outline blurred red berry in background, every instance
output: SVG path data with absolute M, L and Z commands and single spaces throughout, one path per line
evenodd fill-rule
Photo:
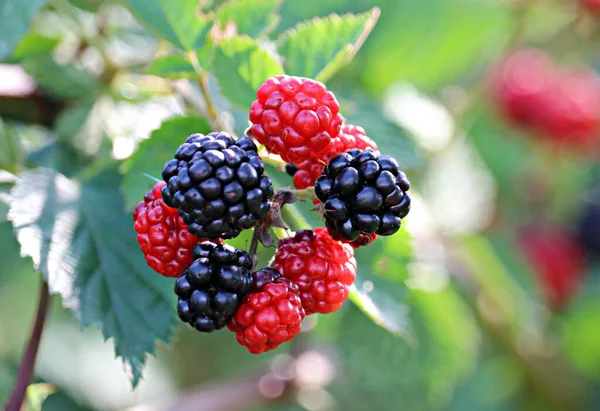
M 540 223 L 525 226 L 518 231 L 518 242 L 528 262 L 532 268 L 548 305 L 551 309 L 556 310 L 563 308 L 573 299 L 583 280 L 587 266 L 584 254 L 578 243 L 568 230 L 557 224 Z
M 510 54 L 493 69 L 491 75 L 492 97 L 495 101 L 502 116 L 514 125 L 527 129 L 534 136 L 545 140 L 563 148 L 573 149 L 595 154 L 600 134 L 600 79 L 596 73 L 587 68 L 559 67 L 554 63 L 549 55 L 542 51 L 531 49 L 523 49 Z
M 600 12 L 600 0 L 581 0 L 581 3 L 583 7 L 591 11 L 596 12 Z

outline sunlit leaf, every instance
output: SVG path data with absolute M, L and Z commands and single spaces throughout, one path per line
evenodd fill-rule
M 146 70 L 147 73 L 162 77 L 174 79 L 183 78 L 196 78 L 198 75 L 193 66 L 184 55 L 179 54 L 157 58 Z
M 216 12 L 216 20 L 220 23 L 223 30 L 227 24 L 231 23 L 235 24 L 237 34 L 243 35 L 247 35 L 253 38 L 263 34 L 267 33 L 274 28 L 278 21 L 278 17 L 276 12 L 282 0 L 229 0 L 220 7 Z
M 211 22 L 207 16 L 199 13 L 198 8 L 198 0 L 122 0 L 127 7 L 136 15 L 145 26 L 159 36 L 176 46 L 185 50 L 194 50 L 201 47 L 204 43 L 207 35 L 211 26 Z
M 309 77 L 322 81 L 326 81 L 355 55 L 375 25 L 380 14 L 379 9 L 376 8 L 368 12 L 356 15 L 348 14 L 341 16 L 333 14 L 325 18 L 316 18 L 310 21 L 300 23 L 294 28 L 283 33 L 277 41 L 277 49 L 284 59 L 284 66 L 288 74 Z
M 48 54 L 60 43 L 60 39 L 56 38 L 46 37 L 35 32 L 31 32 L 22 37 L 22 38 L 15 48 L 10 58 L 11 61 L 18 61 L 24 58 L 40 54 Z
M 274 56 L 255 41 L 247 37 L 234 37 L 220 42 L 214 58 L 214 73 L 223 95 L 233 104 L 247 110 L 254 99 L 257 88 L 269 77 L 283 73 L 283 68 Z

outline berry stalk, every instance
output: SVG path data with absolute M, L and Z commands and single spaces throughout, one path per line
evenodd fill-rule
M 210 120 L 217 125 L 218 119 L 217 110 L 214 104 L 208 88 L 207 79 L 207 74 L 203 72 L 199 77 L 197 82 L 206 105 L 206 113 Z
M 39 346 L 47 315 L 49 302 L 49 291 L 47 283 L 43 277 L 41 281 L 38 306 L 34 324 L 26 347 L 13 390 L 5 406 L 5 411 L 18 411 L 20 410 L 26 394 L 27 389 L 32 379 Z

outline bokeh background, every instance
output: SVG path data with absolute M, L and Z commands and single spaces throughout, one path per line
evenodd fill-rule
M 170 347 L 159 342 L 155 355 L 149 358 L 142 382 L 133 392 L 122 363 L 114 354 L 114 346 L 95 325 L 83 329 L 55 295 L 26 409 L 61 410 L 172 410 L 483 410 L 600 410 L 600 276 L 594 252 L 600 254 L 600 212 L 595 212 L 600 172 L 594 150 L 570 147 L 569 138 L 539 138 L 539 132 L 513 124 L 502 111 L 489 74 L 507 54 L 527 46 L 546 51 L 558 65 L 596 69 L 599 63 L 600 17 L 574 0 L 285 0 L 279 10 L 280 19 L 271 39 L 301 21 L 332 13 L 363 12 L 379 6 L 380 19 L 356 56 L 326 83 L 337 94 L 348 122 L 363 126 L 381 149 L 395 156 L 413 184 L 414 203 L 403 232 L 356 252 L 360 269 L 353 298 L 336 314 L 308 317 L 303 331 L 295 341 L 260 357 L 248 354 L 227 330 L 206 335 L 179 325 Z M 184 114 L 201 115 L 196 86 L 187 80 L 171 80 L 148 74 L 147 68 L 166 48 L 120 2 L 91 0 L 0 1 L 0 36 L 8 40 L 20 29 L 27 33 L 0 64 L 0 345 L 0 400 L 10 393 L 36 306 L 39 278 L 28 258 L 19 258 L 19 245 L 5 216 L 15 175 L 25 167 L 52 165 L 67 173 L 98 158 L 126 159 L 166 119 Z M 211 79 L 212 92 L 236 131 L 246 128 L 244 116 L 219 99 L 219 86 Z M 30 26 L 21 12 L 29 2 L 34 13 Z M 137 193 L 146 191 L 153 182 L 137 178 Z M 201 1 L 207 11 L 223 2 Z M 280 185 L 291 184 L 290 176 L 279 174 Z M 302 212 L 316 225 L 319 220 L 305 208 Z M 273 251 L 263 250 L 261 258 L 267 262 Z M 125 195 L 129 211 L 136 203 Z M 238 239 L 236 245 L 245 246 L 247 238 Z

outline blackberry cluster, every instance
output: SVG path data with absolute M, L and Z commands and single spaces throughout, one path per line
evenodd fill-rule
M 218 245 L 208 242 L 204 242 L 194 247 L 193 252 L 194 262 L 183 270 L 183 275 L 176 280 L 174 289 L 178 299 L 177 308 L 180 319 L 202 332 L 211 332 L 225 327 L 235 313 L 243 299 L 251 291 L 253 284 L 252 271 L 252 259 L 248 253 L 242 250 L 236 249 L 228 245 Z
M 257 146 L 249 138 L 241 138 L 236 141 L 226 132 L 214 132 L 207 135 L 195 134 L 188 137 L 175 153 L 175 158 L 166 163 L 162 172 L 162 176 L 167 185 L 163 188 L 162 195 L 166 204 L 177 208 L 184 221 L 189 227 L 190 232 L 201 238 L 213 239 L 220 238 L 226 239 L 236 237 L 243 230 L 251 228 L 267 215 L 270 208 L 269 201 L 273 195 L 273 186 L 270 178 L 264 174 L 264 165 L 257 153 Z
M 246 131 L 247 137 L 236 139 L 224 132 L 190 135 L 177 149 L 173 158 L 164 164 L 162 178 L 137 206 L 133 214 L 134 228 L 147 264 L 162 275 L 177 278 L 174 284 L 179 318 L 201 332 L 212 332 L 226 327 L 235 333 L 236 340 L 250 352 L 256 354 L 271 350 L 297 336 L 305 315 L 330 313 L 339 309 L 347 299 L 357 274 L 357 265 L 353 249 L 371 244 L 379 235 L 391 235 L 397 231 L 410 208 L 409 182 L 394 159 L 379 152 L 377 145 L 361 127 L 344 123 L 336 97 L 321 83 L 311 79 L 281 75 L 267 79 L 258 89 L 250 110 L 250 128 Z M 326 227 L 298 231 L 295 235 L 279 241 L 272 267 L 261 268 L 253 272 L 256 256 L 224 244 L 224 240 L 238 236 L 242 230 L 255 228 L 250 250 L 256 250 L 257 240 L 268 246 L 274 244 L 268 233 L 271 227 L 287 227 L 281 216 L 281 207 L 313 192 L 307 189 L 301 194 L 282 189 L 276 196 L 270 178 L 264 174 L 265 168 L 252 137 L 272 154 L 280 155 L 297 190 L 314 187 L 313 203 L 323 212 Z
M 400 171 L 396 159 L 386 155 L 378 155 L 370 150 L 363 151 L 356 149 L 334 157 L 325 168 L 322 176 L 318 178 L 315 184 L 315 194 L 322 203 L 326 225 L 332 238 L 338 240 L 355 241 L 361 236 L 377 235 L 388 236 L 397 232 L 401 225 L 401 219 L 407 215 L 410 209 L 410 198 L 406 192 L 411 186 L 404 173 Z

